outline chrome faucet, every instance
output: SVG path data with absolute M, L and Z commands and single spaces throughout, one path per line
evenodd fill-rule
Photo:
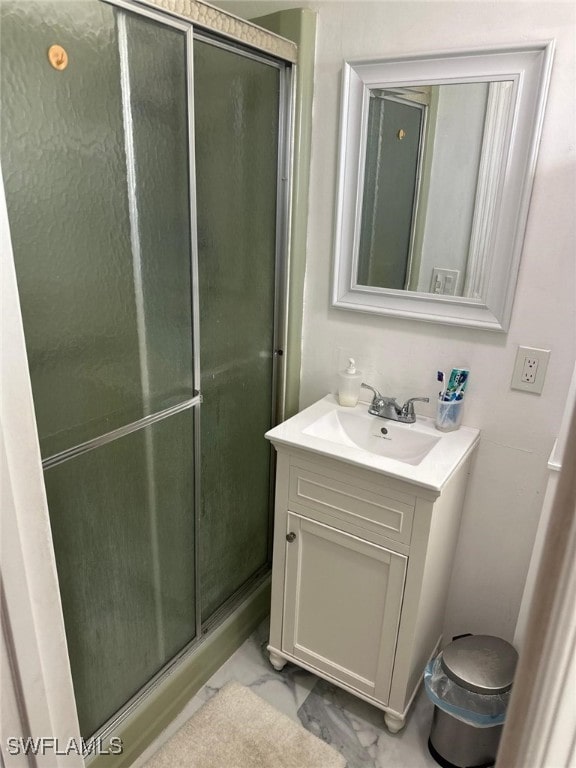
M 397 403 L 396 399 L 383 396 L 378 390 L 362 382 L 361 386 L 372 391 L 374 396 L 368 410 L 370 414 L 383 418 L 389 419 L 403 423 L 414 423 L 416 419 L 413 403 L 416 401 L 429 402 L 429 397 L 414 397 L 409 399 L 401 406 Z

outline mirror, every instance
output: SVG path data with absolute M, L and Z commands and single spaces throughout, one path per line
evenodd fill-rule
M 333 294 L 333 307 L 504 331 L 509 324 L 551 64 L 553 43 L 490 51 L 477 51 L 344 64 L 339 187 L 337 202 Z
M 477 273 L 476 260 L 482 256 L 471 245 L 481 239 L 478 227 L 489 227 L 494 218 L 481 209 L 481 190 L 486 187 L 498 189 L 500 185 L 502 139 L 506 135 L 504 125 L 489 125 L 496 116 L 509 117 L 514 82 L 503 81 L 414 86 L 404 88 L 370 89 L 367 122 L 356 277 L 359 285 L 481 298 L 474 277 Z

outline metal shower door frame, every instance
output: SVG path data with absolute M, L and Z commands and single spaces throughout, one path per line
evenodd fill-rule
M 72 737 L 81 743 L 52 542 L 30 378 L 3 185 L 0 178 L 0 230 L 2 270 L 2 339 L 0 354 L 3 369 L 10 372 L 0 403 L 0 454 L 3 478 L 8 481 L 2 484 L 2 522 L 4 534 L 10 533 L 10 538 L 3 550 L 2 577 L 5 600 L 2 609 L 3 627 L 11 633 L 13 651 L 11 678 L 7 685 L 18 683 L 18 718 L 31 734 L 51 734 L 66 740 Z M 289 217 L 291 202 L 292 129 L 294 98 L 293 60 L 264 53 L 261 60 L 275 60 L 285 67 L 281 78 L 282 102 L 285 106 L 280 121 L 280 133 L 277 219 L 275 357 L 275 386 L 282 399 L 281 406 L 273 417 L 273 423 L 282 416 L 285 366 L 281 365 L 286 329 L 289 238 Z M 98 731 L 102 736 L 111 733 L 178 664 L 191 656 L 208 636 L 199 635 L 158 673 Z M 189 58 L 187 86 L 190 97 L 189 106 L 193 105 L 191 54 L 195 26 L 187 20 L 176 21 L 166 10 L 147 9 L 134 3 L 117 0 L 111 4 L 181 30 L 187 35 Z M 66 765 L 84 765 L 83 756 L 71 754 L 66 757 Z M 182 405 L 199 411 L 201 395 L 195 390 L 193 400 Z M 192 261 L 193 286 L 198 287 L 196 252 Z M 197 353 L 199 324 L 197 314 L 193 319 Z M 191 197 L 191 228 L 195 234 L 196 216 Z M 190 182 L 194 181 L 194 153 L 190 152 Z M 239 54 L 249 50 L 239 43 L 229 45 Z M 155 422 L 170 414 L 162 412 L 149 417 Z M 51 765 L 49 756 L 47 761 L 39 757 L 38 765 Z M 199 382 L 199 369 L 194 367 L 194 382 Z M 196 300 L 193 311 L 200 311 Z M 195 441 L 200 440 L 197 428 Z M 193 130 L 188 139 L 193 142 Z
M 291 193 L 291 171 L 293 155 L 292 129 L 295 84 L 290 63 L 267 53 L 262 53 L 237 41 L 224 39 L 219 32 L 196 27 L 193 22 L 169 14 L 165 9 L 154 9 L 148 1 L 144 6 L 132 0 L 101 0 L 119 9 L 130 12 L 180 31 L 185 35 L 189 195 L 190 251 L 194 398 L 143 419 L 117 431 L 125 434 L 189 408 L 194 410 L 194 556 L 195 578 L 195 637 L 170 660 L 117 712 L 94 735 L 106 738 L 137 707 L 143 697 L 151 692 L 180 663 L 187 659 L 233 609 L 252 586 L 257 586 L 261 579 L 234 593 L 214 615 L 206 627 L 201 611 L 200 545 L 201 469 L 201 422 L 200 311 L 197 222 L 195 114 L 193 53 L 195 39 L 278 69 L 280 78 L 278 137 L 274 306 L 274 323 L 272 361 L 272 426 L 283 418 L 285 394 L 284 350 L 286 346 L 288 276 L 289 264 Z M 275 464 L 273 450 L 271 446 L 269 530 L 269 558 L 271 555 Z M 117 433 L 97 439 L 101 443 L 110 441 Z

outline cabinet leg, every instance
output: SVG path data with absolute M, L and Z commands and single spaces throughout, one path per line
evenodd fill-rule
M 276 653 L 272 651 L 269 651 L 269 658 L 271 663 L 275 670 L 281 671 L 285 665 L 286 665 L 287 661 Z
M 405 719 L 389 713 L 385 713 L 384 718 L 385 724 L 389 731 L 394 734 L 397 733 L 404 728 L 405 724 Z

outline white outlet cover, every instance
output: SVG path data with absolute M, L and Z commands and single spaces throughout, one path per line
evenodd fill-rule
M 541 394 L 543 387 L 550 354 L 550 350 L 529 347 L 519 346 L 517 352 L 515 364 L 512 376 L 511 389 L 529 392 L 536 394 Z M 522 382 L 522 373 L 524 369 L 524 363 L 526 358 L 538 359 L 538 365 L 535 378 L 533 383 Z
M 430 288 L 430 292 L 433 293 L 443 295 L 456 295 L 460 274 L 460 270 L 434 267 L 432 272 L 432 276 Z

